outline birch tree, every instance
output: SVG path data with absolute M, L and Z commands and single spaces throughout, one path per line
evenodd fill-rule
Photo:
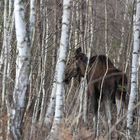
M 53 86 L 52 87 L 52 91 L 50 99 L 50 103 L 49 103 L 47 111 L 45 115 L 45 121 L 44 121 L 46 126 L 47 126 L 48 129 L 51 128 L 52 121 L 54 116 L 55 110 L 56 95 L 57 84 L 56 83 L 56 75 L 57 69 L 57 65 L 56 63 L 56 68 L 54 76 Z
M 7 110 L 7 116 L 9 116 L 9 109 L 10 107 L 9 102 L 7 97 L 9 97 L 9 92 L 10 90 L 9 85 L 11 84 L 8 84 L 12 81 L 10 73 L 11 65 L 11 45 L 14 26 L 14 20 L 13 7 L 13 3 L 15 3 L 11 0 L 7 0 L 5 1 L 4 2 L 4 11 L 3 18 L 4 16 L 3 27 L 4 25 L 3 34 L 3 43 L 1 52 L 0 61 L 0 70 L 2 73 L 2 88 L 1 99 L 2 97 L 1 104 L 1 111 L 0 113 L 3 114 L 5 110 L 6 108 Z M 1 127 L 3 128 L 3 135 L 4 134 L 5 134 L 4 132 L 7 132 L 6 136 L 7 137 L 3 136 L 3 139 L 5 139 L 9 137 L 9 120 L 7 120 L 7 129 L 3 120 Z
M 62 122 L 63 114 L 63 109 L 64 103 L 63 105 L 64 95 L 64 87 L 63 83 L 64 75 L 65 65 L 66 59 L 68 52 L 69 35 L 70 19 L 70 0 L 64 0 L 63 3 L 63 12 L 62 23 L 62 27 L 60 43 L 60 48 L 56 67 L 58 68 L 56 72 L 56 98 L 55 113 L 54 120 L 51 132 L 57 134 L 59 128 Z
M 7 10 L 7 7 L 8 7 L 8 0 L 6 0 L 4 1 L 4 15 L 3 16 L 4 16 L 4 23 L 3 24 L 4 24 L 4 31 L 3 31 L 4 40 L 3 40 L 3 46 L 1 50 L 1 56 L 0 56 L 0 71 L 2 69 L 2 66 L 4 62 L 4 54 L 5 54 L 6 34 L 7 34 L 7 16 L 8 16 L 8 10 Z M 2 102 L 3 102 L 3 99 L 2 99 Z M 3 98 L 3 97 L 2 97 Z
M 55 106 L 56 98 L 55 94 L 56 96 L 55 92 L 56 94 L 56 74 L 58 67 L 57 69 L 57 65 L 56 63 L 55 70 L 52 71 L 53 76 L 52 74 L 53 80 L 51 94 L 50 101 L 48 105 L 48 106 L 45 116 L 44 122 L 46 127 L 49 129 L 51 128 L 52 124 L 55 111 Z M 55 8 L 54 13 L 54 17 L 53 21 L 54 19 L 54 24 L 56 24 L 58 16 L 57 18 L 58 15 L 59 17 L 59 13 L 57 13 L 56 1 L 52 2 Z M 57 35 L 54 35 L 53 39 L 54 43 L 54 47 L 56 47 L 55 44 L 55 42 L 60 38 L 57 38 Z M 55 60 L 53 56 L 52 65 L 55 65 L 56 61 L 55 63 Z M 57 28 L 58 24 L 55 28 L 55 31 L 57 31 Z M 53 54 L 54 56 L 55 54 L 55 50 L 54 48 Z M 57 54 L 58 56 L 58 53 Z
M 123 22 L 121 30 L 121 42 L 119 50 L 119 54 L 117 59 L 118 63 L 120 62 L 120 58 L 122 54 L 123 48 L 124 50 L 124 47 L 125 43 L 124 45 L 125 37 L 125 26 Z M 125 22 L 128 10 L 128 0 L 125 0 L 125 8 L 123 18 L 124 18 L 124 22 Z
M 24 1 L 22 0 L 15 0 L 14 3 L 15 21 L 16 36 L 17 42 L 17 51 L 16 68 L 16 72 L 15 85 L 13 95 L 13 107 L 11 113 L 11 130 L 14 140 L 20 140 L 21 138 L 22 131 L 23 127 L 23 120 L 26 104 L 27 99 L 27 95 L 28 91 L 27 92 L 29 81 L 29 77 L 30 59 L 30 49 L 29 38 L 26 29 L 25 16 L 25 12 Z
M 138 93 L 138 85 L 137 81 L 138 75 L 138 65 L 140 64 L 138 64 L 140 48 L 140 37 L 139 39 L 140 35 L 140 0 L 137 0 L 136 3 L 136 13 L 134 13 L 133 30 L 133 35 L 134 39 L 133 44 L 132 61 L 131 70 L 131 85 L 130 96 L 128 108 L 127 120 L 128 136 L 130 137 L 132 133 L 133 125 L 133 114 L 134 108 L 136 104 L 136 100 Z
M 3 36 L 4 36 L 2 49 L 1 53 L 0 62 L 0 70 L 2 70 L 2 65 L 3 67 L 3 78 L 2 93 L 2 108 L 4 107 L 6 88 L 6 77 L 8 76 L 9 70 L 9 63 L 11 63 L 7 61 L 11 59 L 10 58 L 11 45 L 10 45 L 12 37 L 13 26 L 14 16 L 12 15 L 13 13 L 12 9 L 11 11 L 13 5 L 12 2 L 11 2 L 7 0 L 5 1 L 4 2 L 4 29 Z M 9 5 L 9 10 L 7 9 L 8 5 L 8 2 L 12 4 L 11 5 L 10 7 Z
M 30 0 L 30 35 L 31 45 L 32 47 L 34 37 L 35 27 L 35 0 Z
M 35 0 L 30 0 L 30 32 L 29 30 L 30 35 L 29 35 L 31 43 L 31 48 L 32 48 L 34 40 L 35 25 Z M 30 91 L 31 93 L 32 83 L 32 65 L 31 67 L 29 79 L 30 81 Z M 27 109 L 28 109 L 31 103 L 31 97 L 29 97 L 28 106 L 27 104 Z

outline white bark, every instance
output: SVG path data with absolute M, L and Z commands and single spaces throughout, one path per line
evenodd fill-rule
M 12 37 L 12 34 L 14 25 L 13 21 L 14 23 L 14 16 L 10 14 L 9 17 L 8 15 L 8 11 L 6 10 L 8 5 L 7 6 L 8 2 L 7 4 L 8 1 L 6 0 L 5 2 L 4 17 L 4 34 L 3 45 L 1 54 L 0 63 L 0 71 L 2 67 L 3 64 L 3 73 L 2 88 L 2 105 L 1 105 L 3 109 L 4 105 L 6 92 L 7 87 L 6 89 L 7 84 L 6 86 L 7 81 L 6 83 L 6 78 L 10 78 L 9 72 L 10 72 L 9 66 L 10 68 L 10 62 L 8 61 L 12 60 L 10 58 L 11 45 L 10 45 Z M 8 18 L 6 17 L 8 16 Z
M 2 89 L 3 87 L 2 94 L 2 105 L 4 101 L 5 87 L 5 83 L 6 77 L 10 78 L 9 75 L 10 70 L 9 67 L 10 63 L 9 61 L 11 60 L 10 55 L 11 47 L 11 43 L 10 45 L 12 38 L 12 34 L 14 26 L 14 16 L 15 15 L 11 14 L 9 16 L 6 14 L 8 14 L 7 11 L 8 10 L 4 10 L 4 33 L 3 46 L 1 54 L 0 67 L 0 71 L 1 69 L 3 64 L 4 64 L 3 73 L 3 85 Z M 5 9 L 7 8 L 7 0 L 5 2 Z M 7 16 L 9 17 L 7 19 Z
M 27 97 L 26 99 L 27 93 L 27 89 L 29 82 L 29 77 L 30 59 L 30 51 L 29 40 L 26 29 L 25 16 L 24 4 L 23 0 L 15 0 L 14 3 L 15 21 L 16 36 L 17 42 L 17 51 L 16 70 L 16 75 L 14 91 L 13 96 L 13 107 L 11 117 L 11 128 L 12 134 L 15 140 L 20 140 L 21 138 L 21 133 L 23 125 L 23 119 L 26 103 Z
M 41 106 L 40 113 L 39 122 L 42 123 L 43 121 L 44 116 L 45 114 L 44 115 L 45 109 L 44 110 L 45 106 L 45 92 L 46 94 L 45 89 L 45 83 L 46 69 L 47 58 L 48 50 L 47 49 L 48 45 L 48 41 L 47 43 L 48 39 L 48 35 L 46 35 L 46 37 L 43 37 L 46 41 L 44 44 L 42 41 L 42 57 L 43 57 L 42 60 L 43 61 L 42 66 L 41 82 L 40 87 L 41 85 L 42 97 Z M 48 31 L 48 27 L 46 30 L 47 32 Z M 44 36 L 45 36 L 45 32 L 44 30 Z M 44 25 L 45 27 L 45 22 Z M 47 34 L 49 32 L 46 33 Z M 44 58 L 43 56 L 44 55 Z
M 51 96 L 49 106 L 48 104 L 48 108 L 45 116 L 45 121 L 44 122 L 48 129 L 52 128 L 51 127 L 51 124 L 54 116 L 55 110 L 56 95 L 57 84 L 56 83 L 56 73 L 58 68 L 57 67 L 57 63 L 56 65 L 55 74 L 54 75 L 54 79 L 53 83 Z
M 55 111 L 55 107 L 56 97 L 56 87 L 57 89 L 56 82 L 56 77 L 57 67 L 57 63 L 56 65 L 54 75 L 51 75 L 54 77 L 53 82 L 51 95 L 49 104 L 48 105 L 48 106 L 45 116 L 44 122 L 46 127 L 49 129 L 51 128 L 52 124 Z M 55 64 L 55 60 L 53 58 L 52 63 L 53 66 Z M 54 43 L 56 40 L 56 36 L 54 36 Z M 49 38 L 47 35 L 46 40 Z M 47 28 L 49 31 L 48 25 Z M 55 15 L 56 17 L 56 12 Z
M 4 106 L 5 95 L 6 85 L 6 75 L 7 65 L 8 57 L 7 59 L 8 49 L 7 41 L 8 37 L 7 35 L 8 33 L 8 21 L 7 17 L 8 11 L 7 13 L 8 0 L 3 1 L 5 2 L 4 5 L 4 34 L 3 45 L 1 53 L 0 64 L 0 70 L 2 69 L 2 65 L 4 64 L 4 68 L 3 73 L 4 73 L 3 77 L 2 86 L 2 103 L 1 105 L 3 109 Z
M 7 46 L 8 44 L 7 48 L 8 47 L 7 55 L 8 54 L 6 59 L 4 69 L 6 70 L 4 70 L 6 74 L 5 76 L 6 76 L 9 81 L 9 78 L 12 82 L 11 75 L 11 71 L 10 73 L 12 65 L 11 64 L 11 60 L 10 62 L 11 58 L 11 44 L 10 44 L 12 39 L 14 26 L 14 13 L 11 18 L 11 24 L 9 24 L 9 28 L 8 39 Z M 8 86 L 4 86 L 6 87 L 6 93 L 5 93 L 6 95 L 5 102 L 7 110 L 8 117 L 10 118 L 10 105 L 9 94 L 10 88 L 9 90 Z M 8 119 L 7 126 L 7 140 L 9 139 L 10 133 L 10 119 Z
M 35 29 L 35 0 L 30 0 L 30 40 L 32 40 L 33 33 Z
M 58 57 L 57 63 L 58 65 L 56 81 L 57 86 L 56 93 L 56 100 L 55 113 L 53 125 L 52 130 L 52 132 L 56 132 L 56 134 L 59 127 L 60 127 L 63 116 L 63 102 L 64 92 L 64 88 L 63 81 L 64 77 L 65 63 L 68 52 L 69 35 L 70 13 L 70 0 L 64 0 L 63 3 L 63 10 L 62 25 L 62 29 L 60 43 L 60 51 Z
M 24 107 L 24 102 L 23 98 L 25 97 L 25 94 L 22 94 L 22 96 L 17 96 L 15 95 L 18 88 L 22 90 L 27 88 L 28 82 L 29 63 L 30 53 L 30 47 L 28 45 L 28 38 L 26 30 L 26 25 L 24 17 L 24 8 L 23 1 L 21 0 L 15 0 L 14 6 L 15 8 L 15 25 L 16 29 L 17 47 L 17 54 L 18 52 L 16 63 L 17 67 L 16 68 L 16 80 L 14 96 L 15 102 L 17 98 L 18 100 L 17 101 L 21 101 L 17 104 L 21 107 Z M 22 77 L 23 75 L 23 79 L 19 79 Z M 22 84 L 21 81 L 18 80 L 22 80 Z M 17 91 L 20 92 L 22 91 Z M 24 91 L 25 93 L 25 90 Z
M 82 78 L 80 86 L 79 95 L 79 102 L 80 106 L 79 107 L 79 111 L 77 119 L 77 125 L 78 125 L 81 118 L 82 116 L 83 118 L 83 115 L 84 111 L 83 113 L 84 106 L 83 108 L 84 102 L 84 94 L 86 82 L 85 76 L 84 78 Z
M 9 16 L 11 16 L 12 12 L 13 12 L 14 0 L 9 0 Z
M 121 32 L 121 42 L 119 50 L 119 53 L 117 58 L 118 64 L 120 62 L 120 58 L 122 54 L 123 48 L 124 50 L 124 47 L 125 43 L 124 45 L 125 37 L 125 26 L 123 22 Z M 128 9 L 128 0 L 125 0 L 125 7 L 124 16 L 123 19 L 125 23 L 127 15 Z
M 29 28 L 30 32 L 30 36 L 31 48 L 33 45 L 34 39 L 35 25 L 35 0 L 30 0 L 30 27 Z M 30 77 L 29 75 L 30 85 L 30 91 L 29 94 L 31 92 L 32 84 L 32 66 L 31 64 Z M 31 103 L 31 97 L 29 97 L 28 105 L 27 106 L 27 111 Z
M 140 0 L 137 0 L 136 5 L 136 15 L 134 16 L 133 35 L 134 39 L 133 46 L 132 63 L 131 76 L 131 87 L 129 103 L 128 108 L 127 123 L 128 133 L 129 137 L 131 135 L 131 131 L 133 128 L 133 111 L 136 101 L 136 100 L 138 93 L 137 81 L 138 71 L 138 62 L 139 58 L 140 44 L 140 37 L 139 39 L 140 35 Z
M 11 57 L 10 53 L 11 49 L 11 43 L 12 35 L 14 24 L 13 25 L 14 21 L 13 10 L 12 11 L 13 5 L 13 4 L 11 0 L 5 0 L 4 3 L 4 25 L 3 40 L 3 44 L 1 52 L 0 61 L 0 70 L 1 70 L 3 75 L 2 80 L 2 88 L 1 99 L 2 97 L 1 104 L 1 112 L 2 114 L 4 110 L 7 109 L 7 114 L 9 118 L 10 114 L 10 107 L 8 99 L 9 93 L 9 86 L 8 88 L 10 81 L 9 83 L 9 79 L 11 82 L 10 75 L 10 63 Z M 1 121 L 1 128 L 3 128 L 7 129 L 8 130 L 5 130 L 7 134 L 6 137 L 2 137 L 5 139 L 8 139 L 10 131 L 9 129 L 10 127 L 10 123 L 8 118 L 7 123 L 7 128 L 5 126 L 5 125 L 4 121 Z M 12 5 L 9 5 L 9 15 L 8 12 L 8 3 Z
M 56 98 L 55 100 L 56 95 L 55 97 L 56 93 L 55 95 L 56 91 L 56 87 L 57 89 L 56 84 L 56 82 L 54 81 L 52 89 L 52 92 L 49 105 L 45 116 L 45 125 L 48 126 L 46 127 L 50 129 L 51 127 L 52 120 L 54 116 L 55 110 L 55 104 Z
M 107 56 L 108 54 L 108 17 L 107 4 L 107 0 L 103 1 L 105 2 L 105 52 Z
M 4 62 L 5 46 L 5 44 L 7 40 L 6 41 L 7 31 L 7 17 L 8 11 L 7 13 L 8 0 L 5 0 L 4 3 L 4 26 L 3 24 L 4 28 L 4 36 L 3 34 L 4 38 L 3 45 L 2 47 L 0 59 L 0 71 L 2 68 L 2 66 Z
M 140 66 L 140 56 L 139 58 L 139 68 Z
M 85 90 L 84 88 L 84 98 L 83 111 L 83 118 L 85 123 L 87 123 L 87 103 L 88 105 L 87 101 L 88 103 L 87 92 L 87 85 L 88 87 L 87 82 L 84 83 Z M 88 59 L 85 73 L 84 78 L 85 82 L 86 80 L 88 72 L 89 62 L 91 55 L 91 46 L 88 48 L 87 55 Z M 91 45 L 93 43 L 93 33 L 90 34 L 92 34 L 91 37 Z M 90 30 L 94 31 L 92 29 L 94 28 L 90 27 L 93 28 Z

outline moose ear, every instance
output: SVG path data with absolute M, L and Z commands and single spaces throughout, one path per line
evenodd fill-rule
M 78 48 L 77 48 L 75 52 L 75 56 L 79 55 L 81 52 L 81 47 L 80 47 Z

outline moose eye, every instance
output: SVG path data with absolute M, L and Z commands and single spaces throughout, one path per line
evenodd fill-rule
M 78 59 L 83 60 L 83 57 L 82 56 Z
M 79 59 L 80 61 L 81 59 L 81 61 L 86 63 L 87 62 L 87 58 L 83 56 L 82 55 Z

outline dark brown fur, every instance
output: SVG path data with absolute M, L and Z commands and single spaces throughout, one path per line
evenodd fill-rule
M 98 55 L 91 58 L 90 58 L 87 76 L 87 81 L 88 87 L 87 91 L 88 95 L 91 99 L 92 106 L 94 115 L 96 115 L 97 117 L 98 103 L 101 92 L 101 101 L 105 101 L 107 100 L 113 102 L 114 104 L 116 100 L 117 100 L 123 103 L 121 104 L 125 104 L 127 103 L 126 96 L 126 91 L 127 79 L 126 74 L 116 68 L 110 60 L 109 58 L 108 58 L 104 55 Z M 79 79 L 84 76 L 87 64 L 87 56 L 83 53 L 81 52 L 81 48 L 78 48 L 76 51 L 75 55 L 71 61 L 71 58 L 66 68 L 65 78 L 64 82 L 68 84 L 72 77 L 79 77 Z M 120 110 L 119 106 L 116 104 L 118 113 L 119 115 Z
M 104 55 L 98 55 L 90 58 L 89 66 L 88 71 L 87 77 L 88 89 L 88 95 L 91 96 L 95 94 L 96 94 L 95 89 L 97 92 L 100 91 L 101 85 L 101 83 L 105 74 L 106 74 L 103 84 L 102 90 L 103 92 L 103 96 L 108 96 L 104 91 L 108 90 L 106 89 L 113 91 L 113 93 L 109 93 L 109 97 L 114 101 L 115 97 L 116 96 L 119 100 L 121 97 L 121 90 L 120 88 L 122 87 L 124 94 L 122 94 L 122 100 L 125 101 L 125 98 L 126 90 L 124 90 L 127 84 L 127 79 L 126 74 L 116 68 L 110 60 L 109 58 L 108 58 Z M 81 48 L 78 48 L 76 51 L 75 56 L 71 59 L 67 65 L 65 74 L 65 78 L 64 82 L 68 84 L 72 77 L 79 77 L 79 78 L 84 76 L 87 63 L 87 58 L 85 54 L 83 53 L 81 53 Z M 117 93 L 117 94 L 115 93 L 116 91 Z M 110 94 L 112 95 L 111 97 Z M 108 68 L 107 66 L 108 64 Z
M 102 89 L 102 98 L 107 98 L 111 99 L 111 101 L 115 102 L 115 98 L 120 99 L 125 103 L 126 90 L 127 80 L 126 74 L 125 74 L 116 68 L 114 66 L 110 60 L 110 59 L 103 55 L 98 55 L 100 56 L 94 56 L 90 59 L 89 68 L 90 69 L 87 76 L 88 88 L 88 95 L 92 96 L 96 96 L 94 97 L 95 99 L 94 104 L 96 104 L 97 104 L 100 93 L 99 95 L 94 95 L 98 93 L 99 93 L 101 89 L 101 84 L 103 80 Z M 95 113 L 96 113 L 98 105 L 95 105 L 94 109 Z M 108 64 L 108 68 L 107 66 Z M 122 87 L 122 91 L 121 89 Z

